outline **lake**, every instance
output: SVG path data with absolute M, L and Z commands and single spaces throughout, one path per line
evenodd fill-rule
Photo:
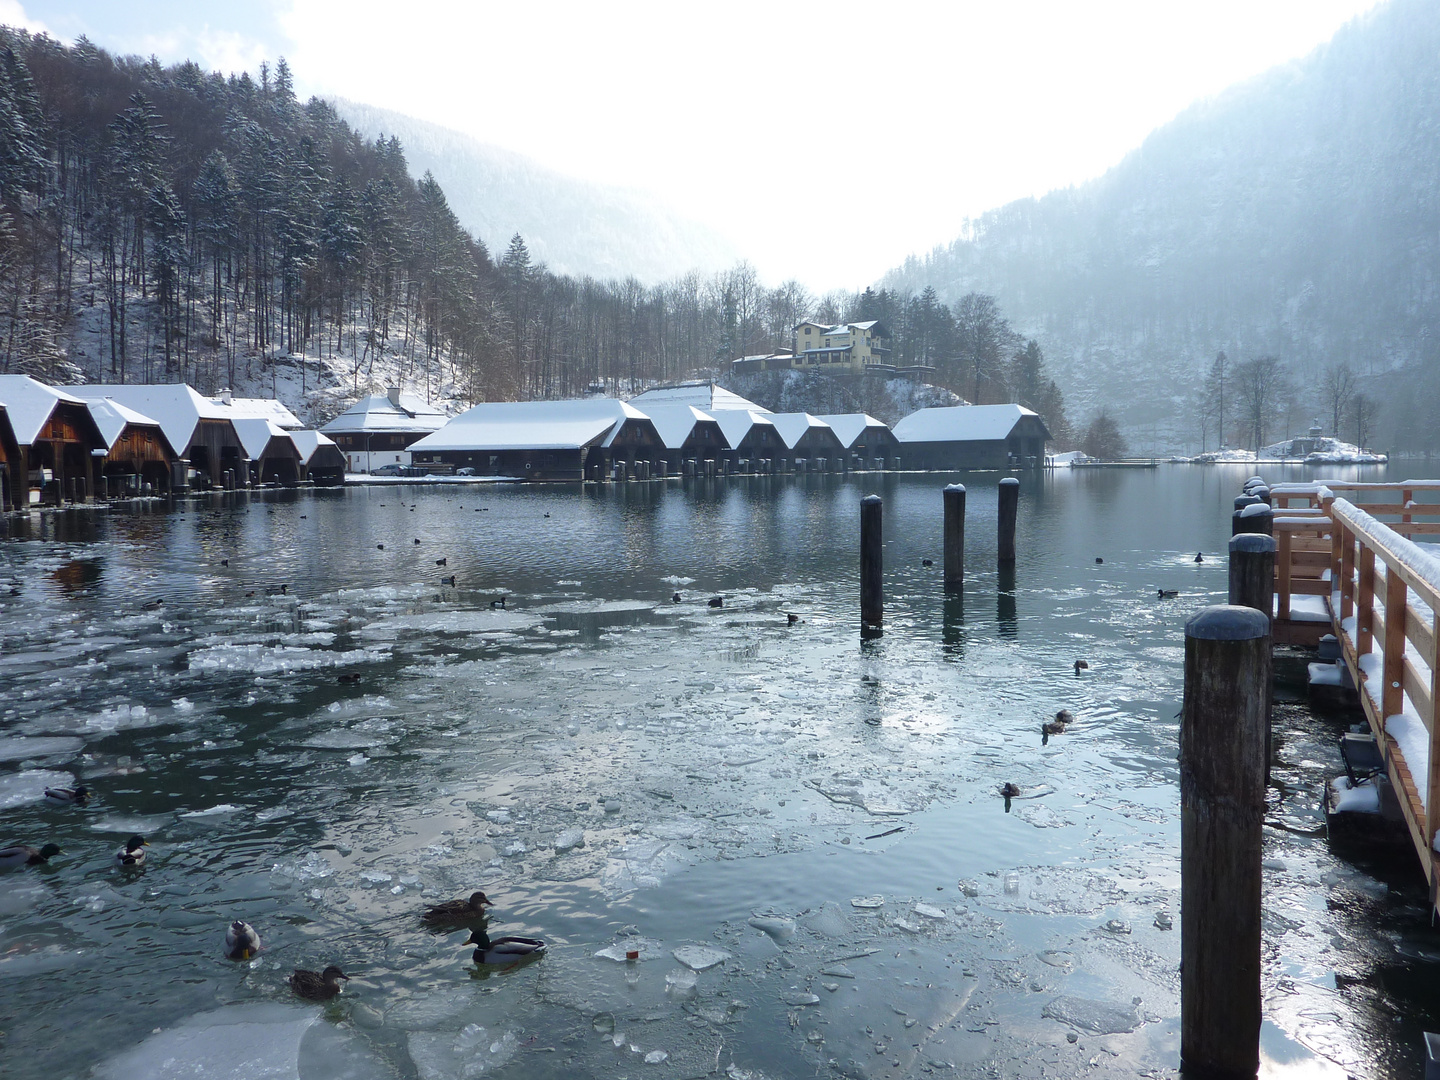
M 1185 617 L 1225 598 L 1230 501 L 1254 466 L 1162 466 L 1153 470 L 1064 470 L 1023 477 L 1014 583 L 995 572 L 996 476 L 921 474 L 733 478 L 684 484 L 407 486 L 264 492 L 11 517 L 0 524 L 0 840 L 63 846 L 48 867 L 0 872 L 0 1015 L 8 1077 L 219 1075 L 457 1077 L 1152 1076 L 1173 1074 L 1178 1061 L 1178 733 Z M 1263 1048 L 1271 1075 L 1421 1077 L 1421 1031 L 1440 1026 L 1440 961 L 1419 866 L 1331 853 L 1320 807 L 1341 727 L 1280 696 L 1266 838 Z M 512 971 L 476 967 L 463 931 L 433 935 L 417 919 L 424 906 L 481 889 L 495 902 L 489 933 L 543 937 L 547 955 Z M 872 491 L 885 498 L 885 635 L 862 643 L 858 629 L 858 502 Z M 968 486 L 966 589 L 947 597 L 941 582 L 942 486 L 958 478 Z M 290 970 L 336 963 L 352 978 L 326 1006 L 299 1003 L 285 984 Z M 1262 468 L 1270 480 L 1426 475 L 1423 463 L 1373 468 Z M 254 961 L 224 960 L 223 934 L 232 918 L 254 923 L 265 945 Z M 46 806 L 42 788 L 84 781 L 98 796 L 84 809 Z M 150 841 L 144 870 L 117 868 L 113 852 L 133 832 Z M 1046 741 L 1040 725 L 1065 707 L 1077 720 Z

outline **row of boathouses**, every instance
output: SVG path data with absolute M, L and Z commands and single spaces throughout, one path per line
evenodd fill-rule
M 627 401 L 602 396 L 562 401 L 498 402 L 479 404 L 429 433 L 417 432 L 407 448 L 413 467 L 426 471 L 453 471 L 536 480 L 594 480 L 699 475 L 915 469 L 1003 469 L 1042 465 L 1048 433 L 1039 415 L 1018 405 L 962 406 L 920 410 L 891 427 L 864 413 L 825 415 L 772 412 L 714 384 L 696 383 L 647 391 Z M 357 436 L 336 430 L 335 439 Z
M 208 398 L 184 384 L 90 384 L 55 388 L 24 375 L 0 375 L 0 509 L 85 500 L 98 496 L 166 492 L 197 487 L 244 487 L 268 483 L 343 483 L 345 460 L 332 440 L 317 431 L 306 431 L 293 413 L 277 400 L 235 397 L 227 392 Z

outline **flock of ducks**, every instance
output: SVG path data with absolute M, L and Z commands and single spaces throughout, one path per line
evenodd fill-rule
M 426 928 L 436 932 L 464 929 L 471 932 L 463 944 L 474 947 L 471 959 L 478 965 L 510 969 L 541 957 L 548 947 L 542 939 L 519 936 L 488 936 L 488 908 L 493 905 L 484 892 L 476 891 L 467 898 L 448 901 L 427 908 L 419 918 Z M 331 964 L 319 972 L 296 968 L 287 983 L 296 996 L 311 1001 L 328 1001 L 341 993 L 341 982 L 351 978 L 337 966 Z M 224 935 L 225 958 L 234 961 L 249 961 L 262 951 L 262 937 L 250 923 L 237 919 L 229 924 Z M 0 848 L 0 868 L 8 869 L 43 865 L 64 851 L 57 844 L 48 843 L 38 848 L 23 843 Z M 126 871 L 145 867 L 147 842 L 142 835 L 132 835 L 114 855 L 114 864 Z M 93 796 L 89 789 L 82 785 L 72 788 L 46 788 L 44 794 L 45 802 L 59 806 L 85 806 Z

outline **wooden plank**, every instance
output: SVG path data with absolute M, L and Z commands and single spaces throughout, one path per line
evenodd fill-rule
M 1406 618 L 1406 636 L 1415 646 L 1428 666 L 1433 669 L 1436 663 L 1436 641 L 1432 627 L 1433 618 L 1423 618 L 1415 608 L 1407 605 Z
M 1355 570 L 1355 547 L 1354 536 L 1347 527 L 1340 525 L 1337 529 L 1341 536 L 1341 570 L 1340 585 L 1342 597 L 1341 619 L 1348 619 L 1354 614 Z
M 1374 602 L 1375 580 L 1375 551 L 1367 545 L 1360 547 L 1358 558 L 1357 622 L 1356 648 L 1359 654 L 1363 656 L 1370 651 L 1373 639 Z
M 1290 619 L 1291 595 L 1291 534 L 1285 530 L 1278 533 L 1278 551 L 1276 559 L 1276 568 L 1279 575 L 1277 590 L 1277 601 L 1276 616 L 1282 620 Z
M 1400 800 L 1411 836 L 1428 881 L 1433 881 L 1434 863 L 1432 853 L 1425 841 L 1424 812 L 1416 786 L 1407 763 L 1393 738 L 1384 736 L 1389 748 L 1387 769 L 1393 787 Z
M 1406 636 L 1405 638 L 1407 595 L 1407 585 L 1398 573 L 1390 572 L 1388 566 L 1385 578 L 1385 602 L 1386 622 L 1383 640 L 1383 661 L 1384 683 L 1382 702 L 1383 715 L 1387 717 L 1403 711 L 1403 682 Z
M 1430 629 L 1431 638 L 1430 699 L 1429 727 L 1430 737 L 1430 755 L 1427 791 L 1428 795 L 1428 805 L 1431 809 L 1424 832 L 1427 852 L 1433 852 L 1437 828 L 1440 823 L 1440 717 L 1436 713 L 1436 706 L 1440 699 L 1440 664 L 1436 663 L 1435 644 L 1440 641 L 1440 611 L 1432 614 Z
M 1431 674 L 1429 669 L 1416 664 L 1410 657 L 1406 656 L 1402 662 L 1402 688 L 1421 717 L 1426 722 L 1427 730 L 1431 727 L 1430 719 L 1433 715 L 1433 703 L 1430 690 Z

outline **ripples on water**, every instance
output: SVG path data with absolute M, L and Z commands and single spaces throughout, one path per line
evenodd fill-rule
M 9 1077 L 180 1075 L 196 1059 L 216 1075 L 417 1076 L 811 1075 L 902 1076 L 931 1073 L 1166 1075 L 1178 1045 L 1178 854 L 1176 746 L 1185 615 L 1225 595 L 1226 510 L 1243 472 L 1163 467 L 1158 471 L 1064 473 L 1024 486 L 1014 587 L 994 572 L 994 480 L 970 480 L 966 591 L 947 598 L 939 580 L 942 476 L 750 479 L 690 487 L 362 488 L 10 519 L 0 571 L 22 594 L 1 598 L 0 817 L 5 837 L 65 847 L 51 867 L 0 875 L 0 1003 Z M 1283 707 L 1267 843 L 1266 1052 L 1294 1072 L 1419 1076 L 1418 1034 L 1435 1013 L 1423 892 L 1410 874 L 1343 862 L 1315 835 L 1324 780 L 1338 768 L 1332 725 Z M 505 975 L 475 969 L 461 933 L 432 936 L 415 919 L 422 906 L 478 888 L 498 903 L 490 932 L 544 936 L 552 948 L 541 962 Z M 857 501 L 870 489 L 886 497 L 886 636 L 862 646 L 857 635 Z M 300 1007 L 283 982 L 290 969 L 334 962 L 354 977 L 337 1005 Z M 236 965 L 221 959 L 224 926 L 248 919 L 266 940 L 258 960 Z M 84 811 L 44 807 L 41 789 L 83 780 L 100 794 Z M 114 848 L 134 831 L 152 841 L 143 874 L 111 867 Z M 724 962 L 695 974 L 672 955 L 687 944 L 724 950 Z M 1042 745 L 1040 724 L 1064 706 L 1078 723 Z M 593 954 L 643 939 L 642 961 L 630 965 Z M 1007 812 L 997 788 L 1008 780 L 1023 790 Z

